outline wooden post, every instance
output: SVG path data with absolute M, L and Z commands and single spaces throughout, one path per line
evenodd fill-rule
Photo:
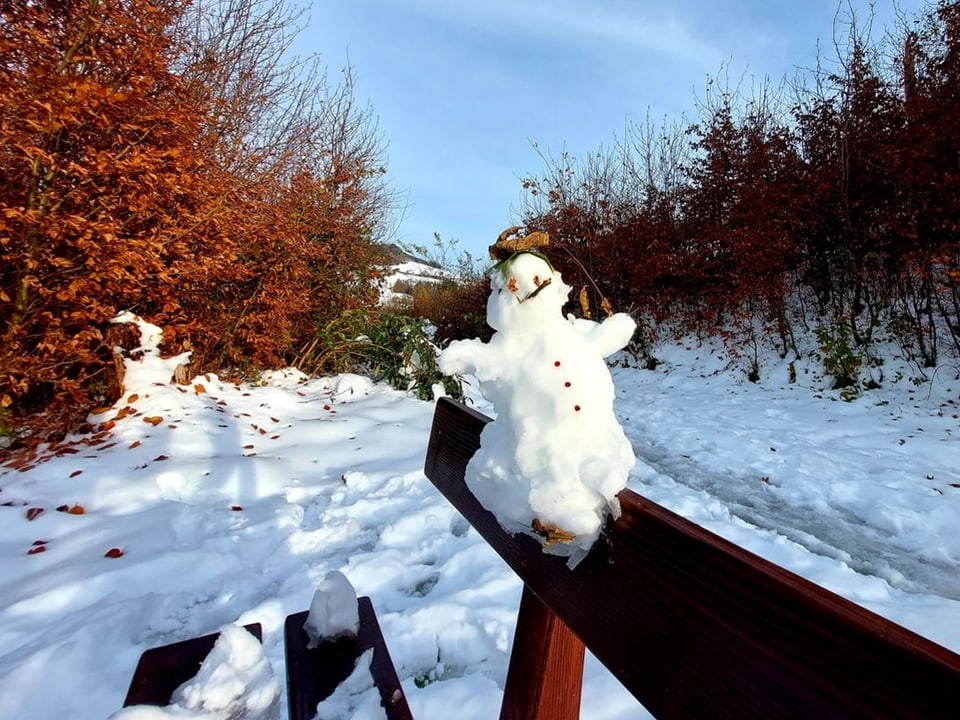
M 499 720 L 575 720 L 579 717 L 585 648 L 582 642 L 553 611 L 548 608 L 528 587 L 524 585 Z

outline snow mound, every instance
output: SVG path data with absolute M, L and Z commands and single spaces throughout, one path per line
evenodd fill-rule
M 113 714 L 110 720 L 160 720 L 164 718 L 199 720 L 279 720 L 280 687 L 259 641 L 239 625 L 228 625 L 223 627 L 214 647 L 201 665 L 197 675 L 176 689 L 167 707 L 143 706 L 131 706 Z

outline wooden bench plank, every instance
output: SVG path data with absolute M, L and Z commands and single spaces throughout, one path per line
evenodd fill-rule
M 479 446 L 479 435 L 488 418 L 446 398 L 438 400 L 425 466 L 426 475 L 549 608 L 556 613 L 651 713 L 663 720 L 699 718 L 914 718 L 926 720 L 954 718 L 960 705 L 960 656 L 738 547 L 627 489 L 620 494 L 623 516 L 608 526 L 606 538 L 572 572 L 561 557 L 546 555 L 533 537 L 508 535 L 467 489 L 463 479 L 466 464 Z
M 339 684 L 351 674 L 360 655 L 373 647 L 370 670 L 388 720 L 412 720 L 412 716 L 387 648 L 369 597 L 359 597 L 358 602 L 360 625 L 358 637 L 345 637 L 321 643 L 315 648 L 307 649 L 308 637 L 303 627 L 310 611 L 304 611 L 288 616 L 284 626 L 289 719 L 294 720 L 310 720 L 315 716 L 318 703 L 331 695 Z
M 153 705 L 164 706 L 169 704 L 173 693 L 179 686 L 196 675 L 203 661 L 214 647 L 220 633 L 214 633 L 146 650 L 140 657 L 124 702 L 124 707 L 136 705 Z M 256 637 L 258 641 L 262 641 L 262 629 L 259 623 L 244 625 L 246 630 Z

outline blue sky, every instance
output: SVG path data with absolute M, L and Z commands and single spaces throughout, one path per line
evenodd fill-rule
M 319 52 L 332 77 L 348 62 L 354 68 L 357 101 L 369 102 L 388 147 L 391 186 L 404 194 L 407 208 L 397 231 L 402 242 L 431 245 L 434 231 L 479 256 L 502 230 L 519 219 L 522 192 L 519 179 L 543 167 L 536 149 L 555 155 L 565 150 L 578 157 L 614 142 L 628 124 L 644 122 L 648 115 L 657 123 L 697 119 L 696 102 L 704 95 L 707 79 L 721 74 L 746 87 L 795 75 L 797 68 L 814 66 L 819 42 L 826 57 L 832 57 L 835 19 L 852 8 L 862 25 L 869 16 L 868 0 L 658 0 L 313 0 L 309 22 L 295 46 L 301 54 Z M 875 28 L 892 24 L 896 7 L 911 15 L 924 5 L 923 0 L 875 0 Z

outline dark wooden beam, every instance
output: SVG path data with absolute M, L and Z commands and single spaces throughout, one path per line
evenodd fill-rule
M 124 707 L 136 705 L 151 705 L 164 706 L 170 703 L 173 692 L 182 684 L 196 675 L 203 661 L 213 648 L 220 633 L 213 633 L 146 650 L 140 657 L 124 702 Z M 255 623 L 244 626 L 258 641 L 262 641 L 262 632 L 260 623 Z
M 361 654 L 372 648 L 373 652 L 370 668 L 371 675 L 378 690 L 387 720 L 412 720 L 411 713 L 388 651 L 369 597 L 359 597 L 358 604 L 360 625 L 358 637 L 344 637 L 320 643 L 316 648 L 307 648 L 308 637 L 303 627 L 310 611 L 304 611 L 287 616 L 284 626 L 289 720 L 310 720 L 315 717 L 317 704 L 331 695 L 339 684 L 352 673 Z
M 579 719 L 585 649 L 581 640 L 528 588 L 524 587 L 521 599 L 515 635 L 501 709 L 500 720 L 575 720 Z
M 955 718 L 960 707 L 960 656 L 741 548 L 628 490 L 621 493 L 622 517 L 608 525 L 605 536 L 573 571 L 562 558 L 545 554 L 533 537 L 508 535 L 467 489 L 462 478 L 468 461 L 479 446 L 479 435 L 488 417 L 443 398 L 437 404 L 425 465 L 426 475 L 544 603 L 548 606 L 651 713 L 663 720 L 770 718 L 914 718 L 924 720 Z

